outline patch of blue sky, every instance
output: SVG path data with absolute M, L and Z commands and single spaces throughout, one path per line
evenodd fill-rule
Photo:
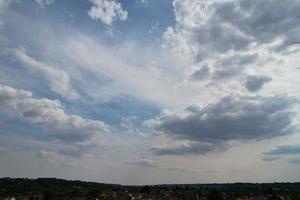
M 24 19 L 19 18 L 13 23 L 16 28 L 21 26 L 15 26 L 17 22 L 22 26 L 29 26 L 26 30 L 30 30 L 30 23 L 38 24 L 42 24 L 45 22 L 57 31 L 71 30 L 76 26 L 76 30 L 96 37 L 109 44 L 110 44 L 125 40 L 141 42 L 143 44 L 152 44 L 155 40 L 158 45 L 161 37 L 168 26 L 172 26 L 175 24 L 173 8 L 171 0 L 159 1 L 161 0 L 148 0 L 147 3 L 142 3 L 138 0 L 126 1 L 120 1 L 124 10 L 128 12 L 127 20 L 115 20 L 110 27 L 100 21 L 91 19 L 87 12 L 93 4 L 89 1 L 75 1 L 67 0 L 65 1 L 56 1 L 46 8 L 41 9 L 39 5 L 31 1 L 27 3 L 15 3 L 11 5 L 16 13 Z M 19 31 L 9 31 L 16 34 Z M 107 33 L 112 31 L 113 36 Z
M 151 119 L 159 113 L 161 109 L 155 105 L 149 103 L 143 102 L 133 97 L 126 95 L 121 95 L 116 97 L 109 100 L 100 101 L 96 102 L 89 102 L 77 101 L 71 104 L 66 104 L 65 108 L 66 108 L 68 112 L 75 114 L 79 114 L 81 116 L 85 118 L 104 121 L 106 123 L 119 129 L 123 129 L 122 124 L 123 119 L 135 119 L 131 121 L 136 129 L 137 128 L 141 130 L 144 129 L 143 122 L 148 119 Z
M 4 116 L 0 115 L 0 120 L 6 122 L 1 124 L 1 130 L 0 134 L 5 135 L 8 137 L 14 136 L 18 136 L 22 138 L 32 139 L 40 141 L 47 141 L 54 140 L 54 138 L 47 134 L 46 134 L 42 128 L 34 126 L 23 120 L 16 118 L 7 118 Z
M 172 26 L 175 24 L 173 8 L 172 1 L 168 0 L 160 1 L 162 0 L 147 0 L 145 4 L 140 2 L 142 0 L 130 1 L 124 0 L 120 1 L 125 10 L 129 12 L 127 20 L 124 22 L 119 22 L 118 27 L 124 35 L 124 37 L 128 38 L 132 38 L 132 40 L 137 40 L 146 44 L 153 43 L 153 41 L 160 42 L 161 37 L 168 26 Z

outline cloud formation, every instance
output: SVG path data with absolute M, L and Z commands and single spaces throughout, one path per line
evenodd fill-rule
M 88 12 L 89 15 L 92 19 L 97 20 L 101 20 L 104 24 L 108 25 L 112 25 L 112 23 L 116 20 L 126 20 L 128 14 L 126 10 L 123 10 L 121 3 L 120 3 L 115 0 L 91 0 L 91 1 L 93 5 Z
M 191 106 L 181 111 L 163 111 L 157 119 L 146 122 L 152 125 L 158 130 L 175 139 L 182 140 L 188 140 L 198 142 L 190 146 L 184 146 L 174 149 L 154 149 L 155 154 L 202 154 L 216 149 L 216 145 L 224 143 L 233 140 L 257 140 L 270 139 L 275 137 L 287 135 L 293 133 L 292 120 L 293 114 L 289 107 L 293 104 L 293 100 L 283 97 L 248 97 L 238 96 L 236 97 L 228 96 L 215 103 L 204 106 Z M 201 142 L 211 143 L 204 145 Z
M 31 92 L 23 90 L 19 90 L 5 85 L 0 85 L 0 109 L 4 112 L 8 112 L 13 113 L 15 117 L 19 117 L 24 120 L 35 126 L 39 127 L 51 136 L 55 138 L 64 142 L 80 142 L 85 141 L 90 138 L 95 134 L 104 133 L 108 128 L 103 122 L 95 120 L 91 120 L 85 119 L 77 115 L 70 115 L 65 112 L 61 104 L 58 100 L 51 100 L 43 98 L 39 99 L 33 97 Z
M 272 70 L 277 67 L 281 55 L 285 54 L 293 42 L 298 41 L 298 37 L 299 27 L 295 25 L 297 22 L 298 11 L 300 7 L 299 1 L 293 0 L 288 0 L 286 3 L 279 0 L 271 0 L 263 1 L 255 0 L 250 2 L 246 0 L 220 0 L 204 1 L 192 0 L 188 1 L 182 0 L 174 0 L 173 3 L 176 24 L 167 28 L 164 33 L 162 47 L 171 51 L 174 55 L 186 58 L 189 62 L 186 66 L 186 70 L 189 80 L 197 81 L 197 84 L 202 81 L 208 82 L 214 85 L 231 90 L 231 84 L 224 84 L 224 80 L 229 80 L 240 85 L 242 78 L 249 74 L 254 75 L 247 80 L 246 86 L 249 92 L 259 91 L 265 83 L 272 80 Z M 253 80 L 255 73 L 259 73 L 267 74 L 268 79 L 262 79 L 262 77 L 254 83 Z M 272 68 L 265 69 L 268 66 L 272 66 Z
M 283 37 L 282 46 L 289 44 L 290 40 L 296 37 L 295 31 L 299 29 L 295 24 L 300 6 L 300 2 L 293 0 L 288 0 L 288 2 L 283 2 L 279 0 L 269 0 L 263 2 L 256 0 L 250 2 L 246 0 L 232 1 L 224 0 L 200 1 L 194 0 L 188 1 L 174 0 L 173 3 L 176 16 L 176 27 L 170 27 L 166 30 L 164 38 L 165 45 L 174 47 L 177 52 L 189 53 L 200 60 L 212 53 L 226 52 L 232 50 L 245 50 L 252 47 L 251 45 L 260 45 L 273 42 L 275 40 Z
M 20 60 L 25 68 L 32 72 L 37 74 L 41 76 L 47 80 L 49 84 L 50 90 L 68 99 L 75 99 L 79 97 L 78 93 L 75 91 L 71 85 L 71 79 L 68 73 L 65 71 L 56 67 L 49 65 L 46 63 L 39 61 L 35 59 L 29 55 L 27 53 L 23 48 L 18 48 L 20 49 L 15 49 L 14 52 L 15 56 Z
M 262 89 L 264 84 L 272 80 L 270 77 L 265 76 L 261 75 L 262 76 L 254 75 L 249 75 L 248 77 L 247 75 L 245 86 L 250 92 L 254 92 L 259 90 Z

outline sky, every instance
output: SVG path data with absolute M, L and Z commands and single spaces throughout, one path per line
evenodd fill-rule
M 300 112 L 300 64 L 300 18 L 300 0 L 290 0 L 120 0 L 0 0 L 0 177 L 52 177 L 131 185 L 174 183 L 288 182 L 300 181 Z

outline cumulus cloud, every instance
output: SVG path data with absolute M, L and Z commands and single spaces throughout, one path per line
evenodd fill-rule
M 123 10 L 121 3 L 118 2 L 114 0 L 91 0 L 91 1 L 93 5 L 88 12 L 89 16 L 93 19 L 96 20 L 100 20 L 104 23 L 108 25 L 110 25 L 116 20 L 126 20 L 128 14 L 126 10 Z
M 171 45 L 178 50 L 187 53 L 192 53 L 194 57 L 203 58 L 202 55 L 209 53 L 224 52 L 232 50 L 243 50 L 256 43 L 261 44 L 272 42 L 280 37 L 284 37 L 283 45 L 287 45 L 290 39 L 296 36 L 295 31 L 299 29 L 295 24 L 300 6 L 299 1 L 291 0 L 287 2 L 283 2 L 279 0 L 273 1 L 270 0 L 262 2 L 258 0 L 250 2 L 246 0 L 232 1 L 223 0 L 201 1 L 194 0 L 188 1 L 174 0 L 173 2 L 176 19 L 176 26 L 167 28 L 164 38 L 167 46 Z
M 300 145 L 280 145 L 282 146 L 278 146 L 274 149 L 264 153 L 266 155 L 287 155 L 296 154 L 300 154 Z
M 255 0 L 250 2 L 246 0 L 215 0 L 209 1 L 187 0 L 173 0 L 176 24 L 166 29 L 163 36 L 163 42 L 162 47 L 169 50 L 177 56 L 186 58 L 189 62 L 186 67 L 191 80 L 202 81 L 211 81 L 215 85 L 222 85 L 222 87 L 230 87 L 219 80 L 230 79 L 240 84 L 240 77 L 251 73 L 249 71 L 263 71 L 267 65 L 275 68 L 279 58 L 283 55 L 293 42 L 298 41 L 297 36 L 300 29 L 296 26 L 298 13 L 300 6 L 299 1 L 291 0 L 284 2 L 280 0 L 271 0 L 263 1 Z M 253 85 L 249 84 L 250 92 L 256 91 L 260 89 L 260 84 Z M 270 67 L 269 71 L 273 71 Z
M 293 133 L 294 129 L 292 123 L 292 119 L 293 113 L 290 108 L 294 101 L 284 97 L 256 97 L 240 96 L 236 97 L 228 96 L 215 103 L 204 106 L 191 106 L 183 110 L 175 111 L 163 111 L 158 118 L 147 122 L 149 124 L 153 126 L 159 131 L 164 133 L 170 137 L 179 140 L 188 140 L 198 142 L 190 146 L 182 146 L 174 149 L 170 148 L 162 149 L 154 149 L 155 154 L 202 154 L 216 150 L 218 144 L 226 143 L 233 140 L 259 140 L 268 139 Z M 206 142 L 211 144 L 204 144 L 200 142 Z
M 251 92 L 254 92 L 259 90 L 262 89 L 263 85 L 268 82 L 272 80 L 270 77 L 262 75 L 250 75 L 246 77 L 245 87 Z
M 71 79 L 68 73 L 65 71 L 53 66 L 49 65 L 46 63 L 39 61 L 35 59 L 29 55 L 27 53 L 23 48 L 18 48 L 20 49 L 15 49 L 14 52 L 15 56 L 21 61 L 25 68 L 36 74 L 40 75 L 47 80 L 49 84 L 50 90 L 58 94 L 59 94 L 68 99 L 75 99 L 79 97 L 78 93 L 75 91 L 71 85 Z
M 66 142 L 80 142 L 90 139 L 94 134 L 101 133 L 107 131 L 107 127 L 102 121 L 84 119 L 77 115 L 70 115 L 65 112 L 61 103 L 57 100 L 51 100 L 43 98 L 39 99 L 33 97 L 31 92 L 23 90 L 19 90 L 5 85 L 0 85 L 0 108 L 4 112 L 15 112 L 15 116 L 20 118 L 26 121 L 35 126 L 42 128 L 48 134 L 56 139 Z

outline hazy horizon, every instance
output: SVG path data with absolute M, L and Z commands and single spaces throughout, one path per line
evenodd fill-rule
M 254 183 L 275 182 L 300 182 L 300 164 L 299 104 L 300 96 L 300 45 L 300 1 L 296 0 L 130 0 L 0 0 L 0 177 L 54 177 L 72 180 L 80 180 L 128 185 L 152 185 L 164 183 L 219 183 L 250 182 Z

